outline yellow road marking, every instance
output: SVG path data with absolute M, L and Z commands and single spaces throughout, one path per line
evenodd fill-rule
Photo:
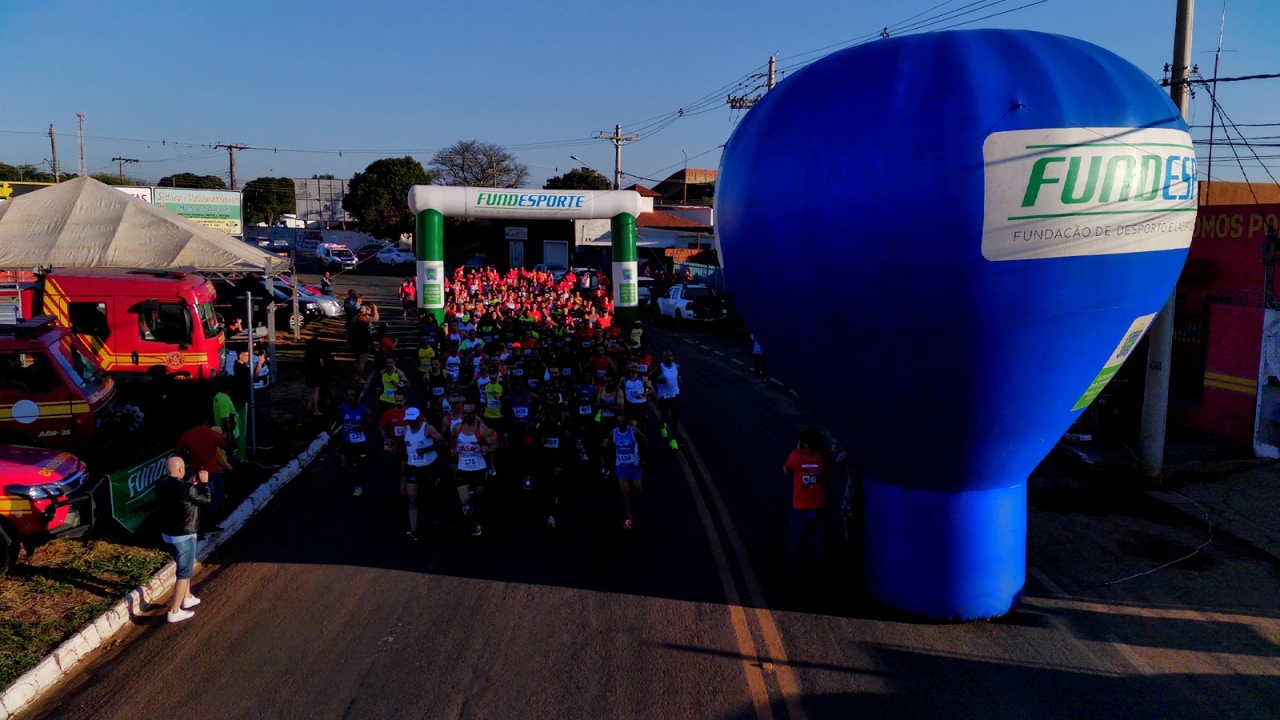
M 805 719 L 799 684 L 787 658 L 780 631 L 772 614 L 765 603 L 764 596 L 728 510 L 709 471 L 684 427 L 680 427 L 678 434 L 683 438 L 684 447 L 691 455 L 699 471 L 705 479 L 708 492 L 724 527 L 737 564 L 743 576 L 758 625 L 765 640 L 766 648 L 775 667 L 775 675 L 790 717 L 794 720 Z
M 773 714 L 758 655 L 738 593 L 733 579 L 719 534 L 715 528 L 706 504 L 703 499 L 692 470 L 683 455 L 677 455 L 678 459 L 693 497 L 705 532 L 710 540 L 713 555 L 729 607 L 731 620 L 739 652 L 743 660 L 743 669 L 756 716 L 762 720 L 772 720 Z

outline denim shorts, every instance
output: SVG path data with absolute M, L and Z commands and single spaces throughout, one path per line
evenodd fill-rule
M 177 567 L 176 572 L 176 578 L 180 580 L 192 578 L 193 574 L 198 542 L 196 534 L 172 537 L 166 535 L 162 536 Z

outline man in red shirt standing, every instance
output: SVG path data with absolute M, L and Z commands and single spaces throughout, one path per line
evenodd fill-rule
M 208 487 L 211 498 L 207 513 L 202 513 L 204 531 L 209 531 L 226 496 L 222 473 L 225 461 L 220 462 L 219 451 L 225 448 L 227 444 L 222 432 L 203 422 L 199 422 L 184 432 L 177 441 L 176 450 L 179 455 L 186 457 L 186 466 L 191 472 L 204 471 L 208 472 Z
M 798 571 L 801 556 L 806 550 L 806 546 L 812 544 L 812 561 L 815 569 L 820 569 L 823 563 L 824 531 L 826 522 L 828 461 L 821 449 L 822 437 L 817 427 L 809 426 L 800 434 L 796 449 L 792 451 L 783 466 L 784 471 L 793 477 L 792 510 L 789 528 L 789 568 L 792 575 Z

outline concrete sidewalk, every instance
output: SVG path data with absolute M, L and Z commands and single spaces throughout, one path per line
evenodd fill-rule
M 1237 538 L 1280 560 L 1280 465 L 1277 461 L 1243 456 L 1238 449 L 1226 448 L 1207 438 L 1171 438 L 1166 448 L 1166 465 L 1160 479 L 1146 480 L 1133 450 L 1124 445 L 1102 441 L 1083 443 L 1060 442 L 1059 448 L 1101 474 L 1137 478 L 1147 483 L 1147 495 L 1202 521 L 1207 513 L 1214 530 Z

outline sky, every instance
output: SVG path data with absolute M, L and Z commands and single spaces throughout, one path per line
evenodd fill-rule
M 503 145 L 529 168 L 532 188 L 583 163 L 613 178 L 614 144 L 594 137 L 613 133 L 615 124 L 640 139 L 622 147 L 623 183 L 651 185 L 686 166 L 713 169 L 741 114 L 724 103 L 727 94 L 753 94 L 771 54 L 778 57 L 779 79 L 826 54 L 877 38 L 884 27 L 893 35 L 951 28 L 1001 27 L 1055 32 L 1093 42 L 1129 60 L 1157 80 L 1172 56 L 1176 0 L 899 0 L 895 2 L 718 0 L 630 3 L 570 0 L 441 2 L 429 0 L 238 0 L 131 3 L 90 0 L 0 0 L 0 43 L 8 67 L 0 76 L 0 163 L 40 165 L 51 157 L 47 127 L 55 125 L 61 168 L 77 171 L 77 111 L 84 112 L 85 156 L 89 172 L 117 172 L 116 156 L 137 159 L 125 172 L 150 182 L 179 171 L 228 176 L 228 154 L 216 143 L 252 146 L 236 154 L 238 183 L 262 176 L 309 177 L 318 173 L 349 177 L 380 157 L 413 156 L 426 165 L 435 151 L 469 138 Z M 1280 172 L 1280 79 L 1222 83 L 1217 93 L 1222 112 L 1255 144 L 1261 163 L 1240 147 L 1248 180 L 1271 183 Z M 1227 0 L 1219 76 L 1280 73 L 1280 0 Z M 1206 78 L 1212 77 L 1224 0 L 1196 1 L 1192 59 Z M 1193 136 L 1207 139 L 1211 107 L 1208 92 L 1199 91 L 1192 104 Z M 1243 179 L 1229 146 L 1216 148 L 1213 177 Z M 1201 146 L 1201 176 L 1209 172 Z

